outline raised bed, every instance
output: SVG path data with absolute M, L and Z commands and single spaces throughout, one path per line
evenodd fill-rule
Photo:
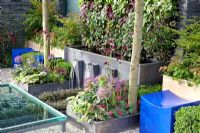
M 185 99 L 190 100 L 200 100 L 200 85 L 195 85 L 195 84 L 182 79 L 176 80 L 171 77 L 164 75 L 163 78 L 163 90 L 169 90 L 178 96 Z
M 73 48 L 66 47 L 65 50 L 65 60 L 73 62 L 73 61 L 78 60 L 83 60 L 84 62 L 83 69 L 84 75 L 84 79 L 85 79 L 92 76 L 96 76 L 99 74 L 104 74 L 106 70 L 105 64 L 104 64 L 107 60 L 109 63 L 109 68 L 113 71 L 115 76 L 117 76 L 121 79 L 127 80 L 129 79 L 130 67 L 130 62 L 120 60 L 120 64 L 119 61 L 117 59 L 101 55 Z M 139 80 L 138 84 L 148 84 L 161 83 L 162 81 L 162 76 L 159 71 L 160 68 L 163 64 L 163 62 L 159 61 L 153 61 L 152 59 L 152 63 L 142 64 L 139 65 L 139 73 L 138 78 L 139 76 Z
M 76 80 L 69 80 L 71 81 L 66 81 L 63 83 L 48 83 L 44 84 L 30 85 L 21 83 L 17 83 L 16 80 L 14 83 L 21 88 L 22 88 L 32 95 L 37 97 L 38 96 L 42 93 L 45 92 L 55 91 L 67 89 L 71 89 L 76 88 Z
M 140 116 L 139 114 L 124 116 L 126 117 L 117 118 L 105 121 L 95 122 L 97 121 L 91 121 L 90 123 L 84 122 L 80 122 L 77 120 L 77 116 L 73 113 L 69 107 L 67 107 L 66 112 L 66 113 L 77 126 L 79 126 L 79 128 L 84 128 L 87 133 L 116 133 L 121 132 L 126 130 L 131 129 L 138 127 L 140 122 L 139 123 Z

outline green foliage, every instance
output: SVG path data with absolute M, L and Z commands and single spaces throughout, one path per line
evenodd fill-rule
M 118 57 L 122 58 L 126 60 L 130 60 L 131 56 L 132 42 L 133 42 L 132 38 L 134 29 L 134 1 L 130 0 L 125 1 L 121 0 L 116 1 L 114 0 L 97 0 L 93 2 L 85 0 L 87 1 L 81 1 L 82 5 L 82 14 L 85 21 L 85 26 L 83 29 L 83 43 L 91 49 L 92 51 L 100 53 L 104 55 L 110 55 L 114 57 Z M 170 55 L 169 50 L 173 50 L 174 47 L 173 36 L 169 31 L 167 31 L 162 27 L 158 24 L 163 24 L 164 21 L 170 22 L 171 19 L 177 15 L 175 2 L 170 0 L 161 1 L 155 0 L 146 0 L 144 15 L 145 16 L 144 23 L 144 32 L 146 35 L 144 38 L 144 47 L 146 54 L 149 54 L 151 58 L 162 60 L 168 60 Z
M 153 24 L 155 25 L 148 31 L 150 32 L 144 32 L 143 37 L 144 35 L 143 49 L 144 47 L 145 53 L 145 57 L 148 58 L 152 59 L 162 60 L 166 62 L 168 62 L 170 58 L 171 58 L 174 53 L 174 49 L 176 48 L 176 44 L 174 40 L 175 38 L 175 34 L 166 27 L 168 27 L 166 24 L 158 23 L 157 24 Z
M 33 67 L 29 65 L 25 65 L 21 67 L 14 70 L 13 74 L 16 81 L 19 82 L 30 84 L 32 85 L 36 84 L 53 83 L 57 83 L 55 82 L 62 83 L 66 80 L 69 80 L 70 78 L 70 74 L 72 67 L 71 63 L 69 62 L 67 62 L 61 59 L 57 60 L 51 60 L 50 63 L 51 65 L 46 69 L 43 68 L 43 66 Z
M 50 60 L 48 66 L 50 70 L 60 75 L 65 77 L 66 79 L 70 79 L 70 75 L 72 70 L 72 64 L 69 62 L 62 59 L 52 59 L 54 60 Z
M 187 24 L 185 24 L 185 29 L 184 29 L 180 31 L 175 31 L 175 33 L 176 33 L 181 37 L 175 41 L 178 45 L 180 47 L 184 49 L 186 53 L 197 53 L 195 54 L 200 55 L 200 18 L 196 18 L 192 20 L 188 20 Z
M 78 92 L 79 92 L 83 89 L 72 89 L 68 90 L 61 90 L 53 92 L 45 92 L 40 95 L 39 98 L 41 100 L 54 108 L 58 110 L 65 110 L 68 103 L 68 101 L 66 99 L 71 96 L 76 96 Z
M 75 15 L 71 17 L 65 18 L 59 18 L 57 13 L 56 10 L 56 0 L 52 0 L 48 6 L 49 14 L 49 25 L 51 41 L 51 45 L 55 47 L 62 48 L 64 48 L 64 46 L 79 45 L 81 44 L 81 20 Z M 43 45 L 42 24 L 42 2 L 37 0 L 31 0 L 32 6 L 32 7 L 26 15 L 25 14 L 26 19 L 24 23 L 25 23 L 26 29 L 26 33 L 27 39 L 31 39 L 35 41 L 37 43 Z
M 177 9 L 175 8 L 177 8 L 177 4 L 176 0 L 145 0 L 144 15 L 144 25 L 146 30 L 148 31 L 153 27 L 154 27 L 155 22 L 162 22 L 168 20 L 170 17 L 170 20 L 173 16 L 174 17 L 178 15 Z
M 185 29 L 179 31 L 173 30 L 174 32 L 180 36 L 181 37 L 177 39 L 176 42 L 178 45 L 178 47 L 182 49 L 182 52 L 176 52 L 176 54 L 172 60 L 169 66 L 164 70 L 164 74 L 171 76 L 176 79 L 184 79 L 193 82 L 197 84 L 200 84 L 200 40 L 199 42 L 200 34 L 200 21 L 199 19 L 195 19 L 190 21 L 185 25 Z
M 157 84 L 153 85 L 143 85 L 139 86 L 138 90 L 137 91 L 138 98 L 139 98 L 144 95 L 147 94 L 154 93 L 155 92 L 162 91 L 162 86 L 160 84 Z
M 22 68 L 16 68 L 18 69 L 14 70 L 14 74 L 13 74 L 15 79 L 17 82 L 26 83 L 31 85 L 38 84 L 53 83 L 57 82 L 60 83 L 64 82 L 65 79 L 64 76 L 60 76 L 60 75 L 54 72 L 46 72 L 41 68 L 28 67 L 24 67 Z
M 118 79 L 108 78 L 104 76 L 100 76 L 95 78 L 91 78 L 85 81 L 85 86 L 84 91 L 80 92 L 75 96 L 68 98 L 69 102 L 68 106 L 78 117 L 80 121 L 88 121 L 86 122 L 93 121 L 102 121 L 111 119 L 121 117 L 132 114 L 133 112 L 133 106 L 128 104 L 127 97 L 128 99 L 128 92 L 126 84 L 124 81 Z
M 175 113 L 175 117 L 174 132 L 177 133 L 200 133 L 200 106 L 191 106 L 189 107 L 184 107 L 179 110 Z
M 52 35 L 53 33 L 51 40 L 52 38 L 52 42 L 51 44 L 55 47 L 63 48 L 67 45 L 68 46 L 81 45 L 81 25 L 80 18 L 77 16 L 72 16 L 74 17 L 63 18 L 59 19 L 63 25 L 64 26 L 60 27 L 56 26 L 52 28 Z
M 26 53 L 21 55 L 22 61 L 22 65 L 28 65 L 29 63 L 33 64 L 35 59 L 35 56 L 40 55 L 42 54 L 39 52 L 28 52 L 30 53 Z
M 30 3 L 31 1 L 32 8 L 25 14 L 25 18 L 26 18 L 24 22 L 25 25 L 26 35 L 27 38 L 30 39 L 34 36 L 36 32 L 41 31 L 42 31 L 42 1 L 38 0 L 31 0 Z M 59 22 L 57 18 L 56 8 L 55 4 L 56 6 L 56 0 L 52 0 L 54 1 L 49 2 L 48 8 L 49 14 L 49 25 L 50 29 L 56 25 L 60 23 Z

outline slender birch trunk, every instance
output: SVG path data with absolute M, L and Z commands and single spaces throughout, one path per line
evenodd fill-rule
M 137 105 L 137 96 L 138 80 L 139 64 L 141 51 L 142 35 L 143 19 L 144 1 L 145 0 L 136 0 L 135 7 L 135 15 L 134 32 L 133 38 L 132 53 L 131 62 L 130 66 L 129 83 L 129 88 L 128 101 L 130 105 L 134 105 L 136 107 Z M 135 109 L 136 112 L 136 108 Z
M 48 57 L 50 53 L 50 44 L 49 29 L 49 21 L 48 6 L 49 0 L 43 0 L 42 8 L 43 12 L 43 39 L 44 47 L 43 45 L 44 51 L 44 66 L 46 67 L 48 63 Z

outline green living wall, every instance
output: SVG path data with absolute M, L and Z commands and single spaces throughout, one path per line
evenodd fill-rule
M 83 42 L 88 48 L 92 49 L 101 54 L 106 55 L 112 56 L 126 60 L 130 61 L 132 44 L 133 40 L 132 39 L 134 29 L 135 1 L 133 0 L 96 0 L 93 1 L 89 0 L 80 0 L 81 8 L 81 15 L 83 19 L 85 24 L 85 28 L 83 38 Z M 151 59 L 164 60 L 168 60 L 173 53 L 173 49 L 176 47 L 173 40 L 174 36 L 166 27 L 172 27 L 177 24 L 173 22 L 177 16 L 177 2 L 174 0 L 145 0 L 144 17 L 144 29 L 143 48 L 142 52 L 143 54 L 141 62 L 147 62 Z

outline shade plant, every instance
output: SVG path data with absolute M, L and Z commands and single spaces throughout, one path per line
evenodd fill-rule
M 65 61 L 61 59 L 51 59 L 49 62 L 50 65 L 47 67 L 45 67 L 41 64 L 39 64 L 35 65 L 35 61 L 29 61 L 29 64 L 23 65 L 21 67 L 17 67 L 13 72 L 14 79 L 18 82 L 25 83 L 32 85 L 38 84 L 53 83 L 62 83 L 65 81 L 70 79 L 70 75 L 72 68 L 72 66 L 70 62 Z
M 133 106 L 128 104 L 128 89 L 126 85 L 126 82 L 117 78 L 109 78 L 105 76 L 97 76 L 99 77 L 91 78 L 87 79 L 84 86 L 84 91 L 78 93 L 77 96 L 71 97 L 66 100 L 69 100 L 68 107 L 69 108 L 76 114 L 79 120 L 83 122 L 96 121 L 101 121 L 122 117 L 128 115 L 133 114 L 133 110 L 134 108 Z

